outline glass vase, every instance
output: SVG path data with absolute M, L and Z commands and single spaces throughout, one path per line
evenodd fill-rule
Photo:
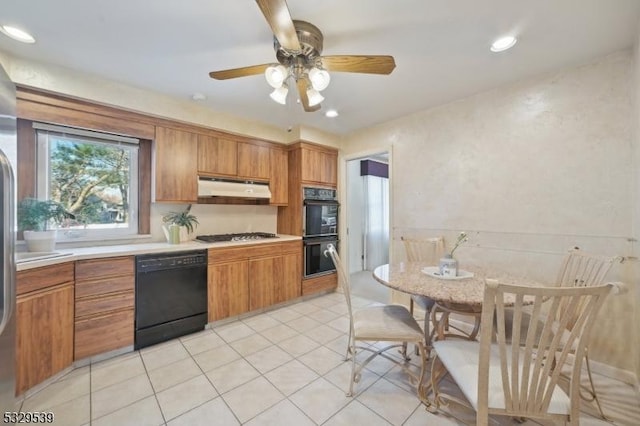
M 442 258 L 440 259 L 439 264 L 439 272 L 441 276 L 446 277 L 456 277 L 458 270 L 458 261 L 453 258 L 451 254 L 447 254 Z

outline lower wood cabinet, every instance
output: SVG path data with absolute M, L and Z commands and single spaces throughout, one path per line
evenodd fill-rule
M 120 310 L 102 315 L 95 315 L 75 320 L 75 338 L 74 353 L 75 359 L 80 359 L 123 347 L 133 345 L 133 333 L 134 313 L 133 309 Z
M 77 360 L 133 345 L 134 341 L 134 311 L 135 265 L 133 256 L 118 257 L 84 260 L 76 262 L 75 323 L 74 360 Z
M 16 341 L 16 395 L 20 394 L 71 365 L 73 361 L 73 341 L 74 297 L 73 262 L 17 272 Z
M 229 248 L 219 248 L 209 249 L 208 289 L 209 293 L 209 321 L 215 321 L 297 298 L 301 295 L 301 282 L 302 248 L 301 241 L 291 241 L 282 243 L 268 243 Z
M 317 293 L 324 291 L 335 289 L 337 287 L 338 281 L 337 273 L 332 273 L 330 274 L 322 275 L 317 277 L 313 277 L 302 281 L 302 295 L 305 296 Z
M 211 251 L 209 255 L 208 276 L 208 319 L 210 322 L 229 317 L 236 316 L 249 311 L 248 259 L 223 263 L 211 263 Z

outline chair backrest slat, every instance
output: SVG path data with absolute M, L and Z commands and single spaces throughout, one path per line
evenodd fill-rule
M 610 270 L 615 262 L 623 261 L 621 257 L 611 257 L 593 254 L 585 252 L 577 248 L 569 250 L 558 273 L 557 281 L 557 285 L 561 287 L 589 287 L 602 284 L 607 274 Z M 576 316 L 582 309 L 583 300 L 576 311 Z M 576 318 L 570 318 L 569 323 L 570 327 Z
M 330 257 L 336 268 L 338 272 L 339 276 L 339 282 L 342 287 L 345 297 L 348 309 L 349 316 L 350 322 L 350 327 L 353 334 L 353 316 L 351 298 L 351 291 L 349 278 L 344 267 L 340 258 L 333 244 L 328 244 L 326 249 L 324 255 Z
M 585 287 L 528 287 L 502 284 L 494 280 L 487 280 L 481 321 L 479 385 L 478 404 L 487 404 L 490 374 L 488 366 L 492 346 L 497 345 L 496 352 L 500 358 L 499 367 L 502 386 L 506 413 L 516 416 L 544 416 L 547 412 L 564 366 L 568 361 L 569 355 L 575 353 L 573 364 L 573 378 L 570 385 L 570 397 L 573 405 L 579 397 L 579 379 L 583 353 L 589 333 L 597 314 L 612 286 L 608 285 Z M 505 325 L 505 311 L 512 311 L 512 322 L 509 330 Z
M 438 261 L 444 254 L 445 249 L 443 237 L 438 237 L 422 239 L 418 239 L 401 237 L 405 249 L 407 261 L 416 261 L 425 262 L 426 265 L 436 265 Z

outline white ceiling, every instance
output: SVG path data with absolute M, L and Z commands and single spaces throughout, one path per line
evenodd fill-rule
M 640 13 L 640 0 L 545 0 L 525 1 L 503 0 L 288 0 L 292 18 L 309 21 L 321 29 L 325 36 L 324 55 L 365 54 L 394 55 L 397 67 L 390 76 L 343 73 L 333 73 L 330 86 L 322 93 L 326 97 L 319 112 L 306 113 L 295 102 L 295 89 L 290 92 L 288 106 L 278 105 L 268 97 L 271 89 L 260 75 L 224 81 L 209 79 L 209 71 L 275 62 L 271 31 L 254 0 L 2 0 L 0 23 L 18 26 L 32 33 L 38 41 L 32 45 L 18 43 L 0 34 L 0 49 L 19 57 L 62 66 L 185 99 L 198 91 L 208 97 L 203 103 L 214 110 L 227 112 L 284 128 L 299 125 L 311 126 L 335 133 L 346 133 L 534 75 L 584 63 L 608 53 L 631 47 L 636 40 Z M 489 51 L 490 44 L 497 36 L 516 34 L 520 42 L 511 50 L 498 54 Z M 339 111 L 339 118 L 326 118 L 323 112 L 331 107 Z

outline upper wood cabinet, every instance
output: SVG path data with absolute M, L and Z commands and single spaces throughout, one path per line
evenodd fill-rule
M 236 176 L 238 173 L 237 162 L 238 164 L 238 144 L 235 140 L 227 138 L 219 138 L 213 136 L 198 134 L 198 173 L 204 175 L 221 175 Z
M 193 203 L 197 202 L 198 137 L 195 133 L 157 126 L 154 144 L 155 161 L 154 163 L 155 201 L 164 202 L 178 202 Z
M 319 184 L 333 186 L 337 186 L 337 153 L 303 147 L 301 150 L 301 182 L 306 183 Z
M 270 205 L 288 205 L 288 156 L 286 150 L 272 148 L 270 151 L 270 174 L 269 185 L 271 194 Z
M 264 180 L 268 180 L 270 177 L 270 148 L 267 146 L 258 145 L 240 142 L 242 143 L 238 143 L 238 177 Z
M 315 186 L 337 188 L 337 161 L 338 151 L 334 149 L 304 142 L 299 142 L 289 147 L 288 156 L 288 199 L 287 204 L 278 207 L 277 229 L 278 233 L 297 235 L 303 235 L 302 216 L 301 212 L 303 208 L 302 189 L 306 186 Z

